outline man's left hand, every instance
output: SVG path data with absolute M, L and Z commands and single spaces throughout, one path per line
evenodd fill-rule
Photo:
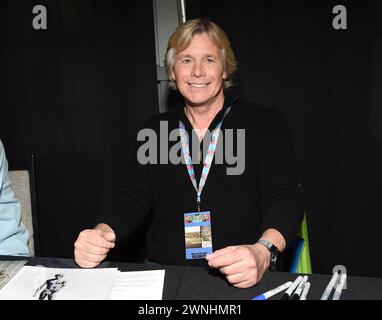
M 238 288 L 245 288 L 252 287 L 261 280 L 264 274 L 268 269 L 270 261 L 270 253 L 267 248 L 260 244 L 255 244 L 253 245 L 245 245 L 231 246 L 218 250 L 211 254 L 207 255 L 206 258 L 210 267 L 219 269 L 221 273 L 225 275 L 228 281 L 234 286 Z

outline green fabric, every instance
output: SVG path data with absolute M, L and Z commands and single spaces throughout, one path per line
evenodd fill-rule
M 312 273 L 312 269 L 310 255 L 309 242 L 308 231 L 306 214 L 304 214 L 304 218 L 300 227 L 298 236 L 304 240 L 303 248 L 302 249 L 297 267 L 297 273 L 311 274 Z

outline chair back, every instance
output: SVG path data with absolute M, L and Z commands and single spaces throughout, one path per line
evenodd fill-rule
M 20 202 L 21 208 L 22 222 L 29 232 L 29 242 L 28 244 L 31 256 L 39 256 L 40 250 L 38 231 L 38 220 L 36 190 L 35 180 L 34 155 L 30 157 L 16 158 L 8 158 L 9 168 L 9 175 L 12 185 L 12 189 L 16 197 Z

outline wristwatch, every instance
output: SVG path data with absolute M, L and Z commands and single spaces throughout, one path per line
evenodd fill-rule
M 256 242 L 260 244 L 261 244 L 267 248 L 270 252 L 271 257 L 270 260 L 269 271 L 276 271 L 277 267 L 276 266 L 277 259 L 280 252 L 278 248 L 272 243 L 266 240 L 262 239 L 261 239 Z

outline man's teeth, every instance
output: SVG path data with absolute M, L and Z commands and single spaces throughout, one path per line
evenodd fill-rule
M 193 87 L 200 88 L 207 86 L 207 84 L 189 84 Z

